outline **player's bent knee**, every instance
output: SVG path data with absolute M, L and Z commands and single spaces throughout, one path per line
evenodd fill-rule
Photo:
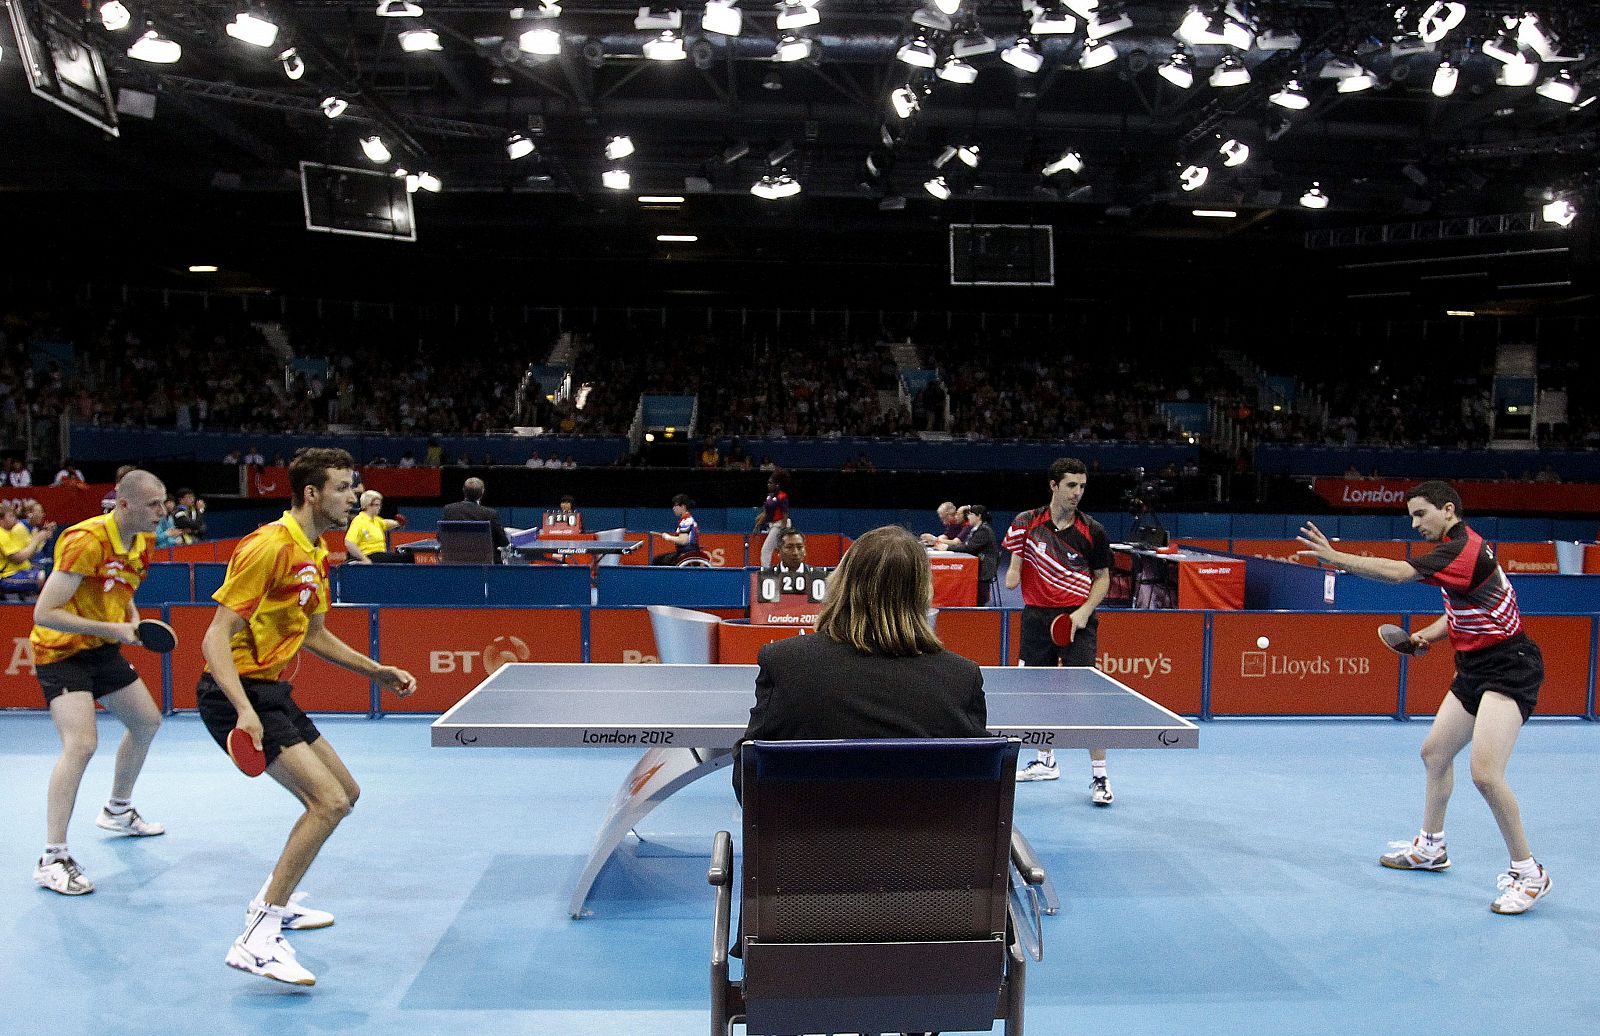
M 64 739 L 62 753 L 63 758 L 86 765 L 95 753 L 98 746 L 97 737 L 91 733 L 89 736 L 77 736 Z

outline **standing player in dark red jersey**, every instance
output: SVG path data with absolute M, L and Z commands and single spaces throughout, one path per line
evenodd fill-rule
M 1094 666 L 1097 660 L 1097 608 L 1109 590 L 1111 558 L 1108 535 L 1100 523 L 1078 509 L 1087 484 L 1087 467 L 1079 460 L 1062 457 L 1053 463 L 1048 474 L 1052 498 L 1047 505 L 1019 514 L 1009 528 L 1001 545 L 1012 555 L 1005 578 L 1006 589 L 1020 588 L 1024 606 L 1021 624 L 1020 661 L 1026 666 Z M 1104 749 L 1091 749 L 1091 801 L 1098 806 L 1109 806 L 1113 802 Z M 1055 780 L 1060 774 L 1052 750 L 1045 750 L 1016 774 L 1019 781 Z M 1052 637 L 1052 624 L 1062 615 L 1069 615 L 1074 633 L 1070 642 L 1059 646 Z
M 1550 892 L 1553 882 L 1529 849 L 1517 800 L 1505 779 L 1505 769 L 1522 726 L 1533 711 L 1543 679 L 1542 654 L 1523 629 L 1515 592 L 1487 543 L 1461 520 L 1462 498 L 1453 487 L 1441 481 L 1426 481 L 1408 492 L 1406 505 L 1414 528 L 1437 548 L 1410 561 L 1355 556 L 1336 550 L 1325 535 L 1308 521 L 1298 536 L 1309 555 L 1354 574 L 1389 583 L 1421 581 L 1441 588 L 1446 614 L 1410 636 L 1417 654 L 1447 637 L 1456 651 L 1456 673 L 1421 749 L 1427 777 L 1423 827 L 1414 841 L 1393 843 L 1379 861 L 1389 868 L 1437 871 L 1450 867 L 1443 824 L 1453 785 L 1455 756 L 1470 743 L 1472 780 L 1490 807 L 1512 859 L 1508 871 L 1500 876 L 1491 909 L 1499 914 L 1521 914 Z

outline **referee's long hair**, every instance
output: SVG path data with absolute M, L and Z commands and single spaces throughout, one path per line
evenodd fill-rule
M 932 598 L 931 572 L 926 554 L 918 540 L 900 526 L 885 526 L 869 530 L 851 545 L 828 580 L 827 600 L 817 622 L 817 633 L 849 645 L 861 653 L 893 657 L 907 657 L 938 652 L 943 648 L 928 619 Z

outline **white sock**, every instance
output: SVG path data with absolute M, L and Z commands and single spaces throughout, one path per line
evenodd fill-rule
M 121 799 L 112 797 L 107 800 L 106 811 L 113 815 L 119 815 L 128 811 L 131 807 L 131 799 Z
M 1420 838 L 1422 847 L 1432 850 L 1444 847 L 1446 839 L 1444 831 L 1430 833 L 1425 831 L 1420 831 Z
M 1542 876 L 1544 870 L 1531 855 L 1526 860 L 1513 860 L 1510 867 L 1511 871 L 1519 876 L 1527 878 L 1537 878 Z
M 252 910 L 241 939 L 248 945 L 260 945 L 270 941 L 281 933 L 281 915 L 275 907 L 263 906 Z
M 1041 750 L 1037 752 L 1036 761 L 1048 766 L 1055 766 L 1054 750 Z
M 1106 778 L 1108 776 L 1107 771 L 1107 765 L 1105 760 L 1092 760 L 1092 776 L 1096 779 Z
M 45 864 L 53 863 L 59 860 L 70 858 L 70 853 L 66 843 L 59 844 L 49 844 L 45 846 L 42 856 Z

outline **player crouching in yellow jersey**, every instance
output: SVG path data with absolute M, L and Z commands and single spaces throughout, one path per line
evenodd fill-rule
M 133 788 L 162 719 L 147 687 L 120 653 L 120 645 L 138 643 L 134 630 L 140 618 L 132 599 L 147 570 L 155 525 L 164 513 L 165 488 L 158 478 L 146 471 L 132 470 L 117 483 L 115 505 L 109 513 L 90 518 L 67 529 L 56 544 L 54 566 L 37 599 L 31 636 L 37 677 L 64 748 L 50 775 L 47 797 L 47 840 L 33 878 L 42 887 L 68 896 L 93 892 L 94 885 L 84 876 L 67 848 L 67 831 L 81 779 L 97 745 L 96 702 L 127 728 L 116 755 L 111 797 L 97 819 L 97 827 L 130 837 L 162 835 L 165 827 L 143 820 L 130 802 Z
M 201 645 L 208 669 L 198 682 L 198 711 L 221 747 L 235 728 L 245 732 L 267 758 L 267 772 L 305 806 L 270 877 L 247 909 L 245 930 L 234 942 L 224 960 L 229 966 L 288 983 L 312 986 L 316 978 L 297 959 L 281 931 L 327 927 L 334 916 L 302 905 L 294 892 L 320 849 L 360 796 L 360 787 L 335 751 L 295 702 L 283 674 L 303 648 L 332 663 L 375 680 L 402 697 L 416 689 L 410 672 L 374 661 L 340 641 L 324 624 L 329 605 L 328 561 L 321 534 L 347 525 L 355 498 L 352 457 L 345 450 L 314 448 L 299 450 L 289 467 L 292 509 L 243 539 L 232 554 L 223 586 L 213 595 L 219 605 Z

